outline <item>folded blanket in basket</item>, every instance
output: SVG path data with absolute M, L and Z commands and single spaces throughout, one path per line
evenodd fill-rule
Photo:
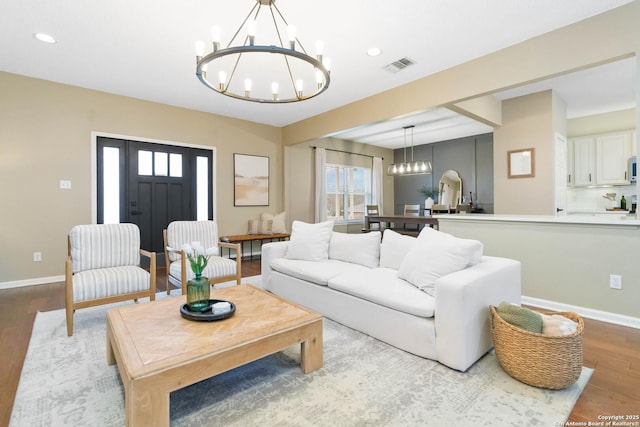
M 577 329 L 578 324 L 572 320 L 564 316 L 558 314 L 550 315 L 541 314 L 543 325 L 543 329 L 542 333 L 547 335 L 556 336 L 560 336 L 569 335 L 575 333 Z
M 496 310 L 502 319 L 512 325 L 531 332 L 542 333 L 543 329 L 543 323 L 540 314 L 529 309 L 508 303 L 509 302 L 502 302 Z

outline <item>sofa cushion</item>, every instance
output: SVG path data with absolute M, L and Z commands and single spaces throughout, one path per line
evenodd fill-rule
M 352 234 L 333 232 L 329 244 L 329 258 L 357 264 L 372 268 L 378 267 L 380 256 L 380 246 L 381 234 L 378 230 L 374 232 L 366 233 Z
M 387 228 L 384 232 L 381 246 L 380 255 L 380 260 L 379 267 L 390 268 L 398 270 L 404 258 L 416 241 L 416 237 L 401 234 Z
M 483 246 L 481 242 L 475 240 L 458 238 L 451 235 L 428 228 L 424 228 L 416 242 L 404 259 L 398 271 L 398 276 L 433 296 L 436 279 L 443 276 L 461 270 L 470 265 L 476 264 L 481 260 Z
M 292 231 L 286 253 L 284 258 L 312 261 L 323 261 L 328 259 L 329 247 L 329 243 L 333 228 L 334 221 L 329 221 L 313 224 L 307 223 L 300 221 L 294 221 L 292 225 Z
M 109 268 L 85 270 L 74 274 L 72 279 L 73 293 L 73 301 L 75 302 L 120 295 L 131 292 L 138 292 L 150 289 L 150 280 L 149 273 L 145 270 L 136 266 L 118 266 Z
M 434 316 L 435 301 L 433 297 L 421 291 L 414 286 L 399 278 L 396 270 L 387 268 L 367 269 L 365 272 L 351 271 L 335 276 L 328 281 L 328 287 L 358 297 L 389 308 L 417 316 L 428 318 Z
M 320 285 L 326 286 L 329 280 L 333 277 L 343 273 L 352 271 L 359 275 L 371 269 L 356 264 L 335 260 L 318 261 L 296 260 L 281 258 L 277 258 L 271 262 L 270 267 L 274 270 L 293 277 Z
M 73 272 L 75 273 L 85 270 L 107 268 L 126 265 L 135 266 L 140 262 L 140 232 L 137 225 L 129 223 L 120 224 L 105 224 L 77 225 L 72 228 L 69 235 L 69 241 Z

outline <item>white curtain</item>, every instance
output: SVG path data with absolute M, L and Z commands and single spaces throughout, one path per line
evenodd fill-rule
M 373 160 L 372 183 L 372 205 L 378 205 L 380 215 L 384 214 L 383 213 L 383 173 L 382 158 L 378 157 L 374 157 Z
M 326 163 L 326 150 L 319 147 L 315 149 L 315 223 L 326 221 L 327 217 L 327 204 L 325 171 Z

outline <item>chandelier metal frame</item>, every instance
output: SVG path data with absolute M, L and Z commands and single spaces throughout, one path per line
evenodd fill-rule
M 218 93 L 237 99 L 254 102 L 275 104 L 296 102 L 310 99 L 322 93 L 328 89 L 330 82 L 330 72 L 328 68 L 323 62 L 322 54 L 318 54 L 315 58 L 309 55 L 297 37 L 289 41 L 289 46 L 285 47 L 280 29 L 277 24 L 276 13 L 285 25 L 289 25 L 284 17 L 275 4 L 275 0 L 257 0 L 255 4 L 234 35 L 226 48 L 220 49 L 219 42 L 214 40 L 213 45 L 213 51 L 205 56 L 196 55 L 196 74 L 198 78 L 204 85 Z M 229 89 L 230 85 L 234 78 L 242 56 L 256 53 L 267 53 L 283 55 L 289 75 L 287 80 L 291 82 L 295 96 L 281 99 L 277 93 L 272 94 L 272 98 L 255 97 L 245 88 L 244 94 L 233 92 Z M 243 45 L 231 46 L 251 17 L 256 20 L 263 6 L 268 6 L 280 46 L 274 45 L 254 45 L 254 36 L 246 35 Z M 306 96 L 298 86 L 289 62 L 292 57 L 304 61 L 314 67 L 316 71 L 322 74 L 322 79 L 316 80 L 316 90 Z M 207 80 L 207 65 L 211 62 L 229 55 L 237 55 L 232 71 L 227 81 L 223 83 L 214 84 Z M 296 44 L 300 47 L 301 51 L 296 50 Z

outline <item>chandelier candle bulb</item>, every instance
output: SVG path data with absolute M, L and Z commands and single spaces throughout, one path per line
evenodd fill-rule
M 247 24 L 247 33 L 249 37 L 249 45 L 254 47 L 255 43 L 256 27 L 256 23 L 254 20 L 250 20 Z
M 221 91 L 224 91 L 226 82 L 227 80 L 227 75 L 225 71 L 220 71 L 219 74 L 219 87 Z
M 221 31 L 220 27 L 216 26 L 212 26 L 211 30 L 213 45 L 213 51 L 215 52 L 219 49 L 220 45 L 221 37 Z
M 302 97 L 303 95 L 303 80 L 299 79 L 296 82 L 296 87 L 298 95 L 298 97 Z
M 195 43 L 196 58 L 197 62 L 199 62 L 204 54 L 204 42 L 200 40 Z
M 296 27 L 293 25 L 288 25 L 287 29 L 290 46 L 290 50 L 295 50 L 296 32 Z

